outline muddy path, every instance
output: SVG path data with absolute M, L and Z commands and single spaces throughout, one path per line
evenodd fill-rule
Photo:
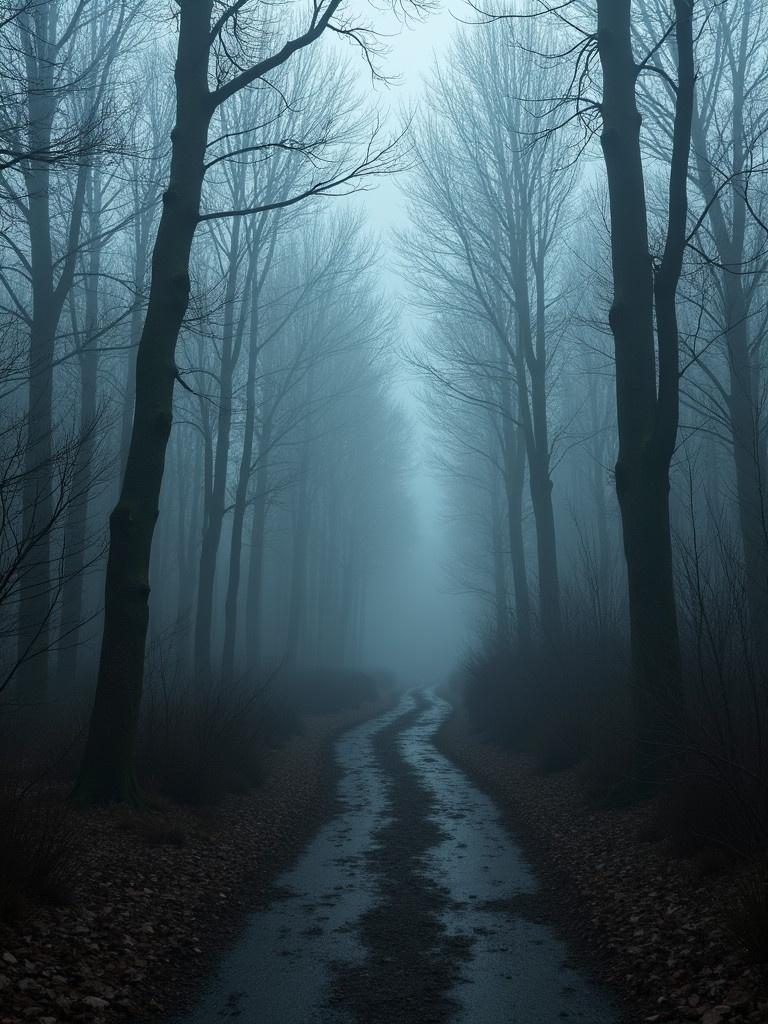
M 337 813 L 312 841 L 297 864 L 279 880 L 270 907 L 253 915 L 236 944 L 225 954 L 197 1006 L 173 1024 L 206 1024 L 231 1018 L 249 1024 L 373 1024 L 449 1024 L 552 1024 L 560 1020 L 615 1024 L 619 1018 L 605 995 L 569 961 L 569 951 L 543 919 L 537 882 L 516 844 L 503 828 L 494 804 L 436 749 L 431 740 L 450 711 L 448 704 L 433 695 L 410 693 L 394 709 L 349 731 L 336 744 L 340 772 Z

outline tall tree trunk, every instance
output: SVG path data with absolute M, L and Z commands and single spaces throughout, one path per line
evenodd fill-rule
M 605 444 L 606 424 L 599 408 L 599 399 L 596 374 L 588 374 L 588 398 L 591 423 L 590 430 L 592 437 L 590 488 L 594 510 L 594 533 L 597 543 L 597 611 L 599 619 L 603 621 L 603 600 L 609 600 L 611 557 L 611 550 L 605 480 L 606 451 Z
M 60 629 L 58 673 L 62 684 L 75 681 L 77 677 L 84 597 L 84 572 L 88 543 L 87 528 L 96 434 L 98 371 L 98 350 L 93 339 L 98 328 L 101 257 L 101 242 L 95 241 L 89 255 L 85 291 L 85 323 L 82 338 L 84 349 L 80 354 L 80 442 L 74 476 L 75 500 L 71 506 L 65 531 L 65 556 Z M 101 176 L 97 165 L 90 174 L 89 218 L 91 239 L 99 239 L 101 223 Z
M 522 653 L 530 652 L 532 638 L 530 597 L 528 584 L 523 529 L 522 510 L 526 463 L 526 448 L 522 433 L 513 420 L 511 389 L 508 379 L 505 375 L 503 398 L 505 412 L 503 428 L 504 450 L 504 480 L 507 503 L 507 516 L 515 607 L 515 615 L 518 644 Z
M 766 505 L 766 462 L 762 443 L 761 400 L 758 392 L 757 371 L 750 353 L 747 303 L 742 282 L 735 273 L 726 271 L 723 276 L 723 289 L 725 300 L 725 321 L 729 376 L 727 402 L 735 475 L 738 516 L 744 561 L 747 603 L 754 637 L 764 649 L 768 640 L 768 509 Z M 742 245 L 738 262 L 744 257 Z
M 518 411 L 526 443 L 529 474 L 529 483 L 536 535 L 539 584 L 539 610 L 542 633 L 547 643 L 558 645 L 561 639 L 562 625 L 554 514 L 552 502 L 552 488 L 546 396 L 546 354 L 543 341 L 543 285 L 539 294 L 541 322 L 536 326 L 539 337 L 538 351 L 534 351 L 533 329 L 528 286 L 527 262 L 521 254 L 518 266 L 515 294 L 517 305 L 517 349 L 516 368 L 518 388 Z
M 270 222 L 270 232 L 262 267 L 258 266 L 263 242 L 262 220 L 249 246 L 250 268 L 252 286 L 248 343 L 249 349 L 246 383 L 246 409 L 243 441 L 234 502 L 227 591 L 225 602 L 225 631 L 223 647 L 222 670 L 225 679 L 231 679 L 234 673 L 238 620 L 238 599 L 240 588 L 243 534 L 248 502 L 248 493 L 253 471 L 253 458 L 257 409 L 256 380 L 259 357 L 262 350 L 259 321 L 261 292 L 271 268 L 278 236 L 279 215 Z M 267 407 L 272 388 L 266 373 L 262 389 L 263 401 L 260 441 L 250 565 L 246 599 L 249 643 L 248 657 L 252 669 L 258 674 L 260 667 L 260 650 L 261 578 L 263 562 L 263 551 L 268 505 L 266 498 L 269 482 L 269 451 L 272 441 L 272 410 Z
M 195 649 L 195 672 L 197 680 L 204 683 L 211 675 L 211 639 L 216 567 L 225 511 L 232 415 L 233 379 L 235 364 L 235 309 L 240 249 L 240 218 L 234 222 L 230 238 L 221 361 L 219 373 L 218 415 L 212 490 L 211 488 L 202 539 L 198 585 L 197 611 L 194 637 Z
M 351 652 L 352 664 L 360 664 L 365 640 L 366 620 L 366 613 L 368 590 L 364 579 L 361 574 L 357 580 L 355 596 L 352 653 Z
M 335 633 L 334 656 L 330 663 L 332 667 L 348 665 L 351 659 L 351 633 L 354 604 L 354 597 L 357 587 L 357 579 L 360 574 L 359 567 L 354 551 L 354 545 L 347 551 L 342 568 L 341 591 Z
M 545 280 L 544 251 L 534 255 L 534 275 L 536 283 L 536 295 L 535 360 L 529 360 L 528 366 L 531 383 L 531 416 L 535 449 L 535 461 L 530 461 L 530 484 L 532 501 L 537 528 L 537 547 L 541 592 L 541 611 L 544 634 L 549 643 L 559 644 L 562 632 L 562 620 L 556 532 L 552 495 L 551 458 L 547 397 L 547 374 Z
M 152 273 L 147 314 L 137 353 L 135 410 L 132 434 L 120 497 L 110 519 L 110 543 L 105 586 L 105 616 L 97 688 L 83 763 L 75 792 L 78 800 L 137 800 L 134 752 L 143 679 L 149 596 L 149 564 L 167 446 L 172 420 L 172 396 L 176 375 L 175 348 L 189 300 L 189 257 L 199 215 L 209 121 L 213 111 L 208 85 L 208 63 L 212 0 L 182 3 L 176 66 L 176 122 L 172 136 L 171 169 L 152 259 Z
M 631 644 L 637 729 L 641 742 L 670 742 L 678 738 L 681 715 L 681 669 L 669 516 L 669 469 L 677 434 L 679 402 L 676 295 L 685 243 L 687 204 L 686 190 L 694 81 L 692 53 L 691 4 L 686 0 L 675 2 L 679 73 L 670 182 L 669 224 L 663 261 L 654 278 L 649 249 L 644 175 L 640 142 L 640 120 L 635 91 L 637 70 L 632 49 L 631 0 L 598 0 L 598 47 L 603 72 L 602 145 L 609 187 L 614 295 L 609 317 L 615 345 L 619 448 L 616 478 L 628 575 Z M 658 334 L 659 356 L 657 395 L 654 301 Z
M 495 640 L 500 644 L 507 644 L 509 640 L 509 625 L 506 562 L 504 555 L 504 520 L 499 491 L 499 475 L 495 466 L 491 464 L 490 469 L 491 477 L 489 493 L 493 571 Z
M 18 684 L 22 701 L 38 702 L 46 698 L 49 672 L 50 624 L 59 586 L 50 576 L 52 553 L 50 530 L 45 527 L 51 520 L 53 505 L 53 364 L 56 333 L 64 304 L 72 285 L 87 176 L 85 161 L 79 166 L 66 241 L 67 248 L 56 281 L 50 203 L 50 162 L 38 155 L 50 151 L 57 103 L 54 69 L 57 65 L 56 34 L 57 4 L 34 5 L 20 15 L 27 82 L 29 150 L 32 156 L 21 164 L 27 193 L 26 216 L 28 231 L 32 305 L 30 328 L 28 374 L 28 423 L 23 492 L 23 528 L 25 537 L 40 534 L 35 545 L 34 559 L 27 571 L 19 609 L 17 655 L 20 662 Z
M 175 565 L 177 573 L 177 580 L 175 600 L 175 621 L 180 622 L 187 608 L 191 584 L 194 575 L 192 569 L 193 560 L 190 556 L 195 548 L 188 542 L 188 517 L 191 522 L 193 518 L 192 502 L 199 476 L 195 472 L 195 460 L 186 449 L 177 431 L 176 436 L 171 439 L 171 458 L 175 455 L 173 476 L 176 487 L 176 542 Z
M 268 415 L 263 424 L 259 440 L 259 448 L 255 481 L 248 583 L 246 602 L 246 618 L 248 626 L 248 661 L 253 671 L 258 674 L 262 666 L 262 629 L 263 613 L 262 609 L 266 530 L 269 508 L 270 468 L 270 452 L 272 441 L 272 421 Z
M 180 650 L 182 668 L 191 675 L 192 669 L 192 644 L 191 627 L 194 610 L 194 602 L 197 589 L 197 573 L 199 566 L 199 549 L 202 526 L 203 497 L 199 483 L 203 474 L 204 458 L 204 447 L 197 437 L 196 431 L 192 436 L 195 440 L 193 455 L 188 464 L 190 485 L 186 511 L 186 528 L 182 531 L 179 540 L 183 548 L 183 556 L 179 561 L 179 570 L 176 606 L 178 620 L 184 627 L 183 634 L 185 641 Z M 179 453 L 184 447 L 179 443 Z
M 134 271 L 133 278 L 134 300 L 129 323 L 129 347 L 125 360 L 125 384 L 121 415 L 120 440 L 120 459 L 121 479 L 124 474 L 130 444 L 135 404 L 136 354 L 142 331 L 143 304 L 141 300 L 145 289 L 148 257 L 150 211 L 138 211 L 134 224 Z
M 230 545 L 228 581 L 225 603 L 225 629 L 223 646 L 222 671 L 225 680 L 233 678 L 236 646 L 243 537 L 249 486 L 252 473 L 254 438 L 256 427 L 256 376 L 259 352 L 259 274 L 257 268 L 254 278 L 254 288 L 251 300 L 250 323 L 248 335 L 248 361 L 246 381 L 246 404 L 243 441 L 233 508 L 233 518 Z M 254 248 L 250 258 L 258 262 L 258 248 Z M 249 620 L 249 629 L 255 629 L 257 624 Z M 259 543 L 263 545 L 263 523 L 261 529 L 262 535 Z
M 298 661 L 305 628 L 305 611 L 307 590 L 309 526 L 309 441 L 307 428 L 300 463 L 294 515 L 290 587 L 285 651 L 285 659 L 288 667 L 295 667 Z
M 746 325 L 743 320 L 728 331 L 729 351 L 730 388 L 728 403 L 736 481 L 738 512 L 744 558 L 747 599 L 753 634 L 762 647 L 766 647 L 768 639 L 768 511 L 766 507 L 766 463 L 762 440 L 760 401 L 756 393 L 754 375 L 751 365 Z
M 698 184 L 706 202 L 709 222 L 722 269 L 721 284 L 729 378 L 726 399 L 735 473 L 739 523 L 746 577 L 746 591 L 750 617 L 755 637 L 765 644 L 768 612 L 768 510 L 765 506 L 766 464 L 763 442 L 763 419 L 758 380 L 759 371 L 750 353 L 747 287 L 744 277 L 747 209 L 743 191 L 743 179 L 746 161 L 744 111 L 744 63 L 751 21 L 748 9 L 743 16 L 742 35 L 733 85 L 732 159 L 732 179 L 730 184 L 731 222 L 729 227 L 719 191 L 715 184 L 706 132 L 699 109 L 694 109 L 693 130 Z

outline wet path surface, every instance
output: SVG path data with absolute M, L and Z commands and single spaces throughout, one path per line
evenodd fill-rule
M 437 697 L 407 694 L 397 708 L 350 731 L 338 741 L 336 752 L 341 769 L 339 813 L 317 835 L 294 868 L 280 879 L 271 907 L 253 915 L 236 945 L 224 957 L 193 1013 L 177 1018 L 177 1024 L 206 1024 L 231 1018 L 249 1024 L 353 1024 L 455 1022 L 459 1024 L 551 1024 L 563 1020 L 607 1024 L 619 1020 L 604 994 L 568 963 L 568 950 L 535 915 L 537 883 L 522 855 L 501 824 L 494 804 L 433 747 L 432 737 L 450 711 L 448 705 Z

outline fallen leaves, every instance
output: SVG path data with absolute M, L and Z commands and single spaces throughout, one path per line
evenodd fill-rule
M 148 826 L 147 817 L 117 809 L 97 809 L 77 814 L 84 855 L 74 899 L 67 906 L 38 909 L 19 924 L 0 926 L 0 1024 L 69 1024 L 102 1024 L 159 1018 L 203 977 L 207 956 L 250 906 L 264 898 L 271 879 L 287 860 L 299 853 L 307 837 L 318 827 L 332 802 L 334 770 L 329 754 L 333 738 L 339 731 L 376 712 L 371 708 L 311 720 L 303 734 L 284 750 L 271 752 L 270 770 L 261 789 L 229 798 L 213 816 L 172 808 Z

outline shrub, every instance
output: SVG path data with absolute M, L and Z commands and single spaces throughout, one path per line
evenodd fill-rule
M 476 728 L 492 741 L 535 756 L 539 769 L 548 773 L 568 768 L 598 749 L 606 750 L 603 743 L 607 708 L 613 709 L 610 728 L 616 727 L 615 709 L 626 692 L 623 658 L 618 654 L 619 644 L 616 638 L 597 637 L 585 630 L 571 628 L 563 645 L 567 658 L 543 647 L 527 656 L 493 639 L 466 658 L 463 673 L 463 697 L 469 716 Z
M 279 674 L 250 686 L 243 682 L 210 679 L 202 685 L 190 685 L 180 663 L 178 629 L 174 629 L 156 638 L 149 648 L 145 693 L 139 732 L 138 763 L 142 784 L 155 794 L 181 804 L 200 807 L 218 803 L 227 793 L 245 791 L 263 781 L 267 751 L 282 746 L 302 729 L 302 715 L 332 713 L 356 707 L 375 696 L 380 685 L 374 676 L 353 671 L 324 669 Z
M 264 750 L 268 744 L 265 733 L 270 723 L 268 704 L 258 693 L 247 694 L 217 685 L 193 693 L 185 688 L 164 694 L 162 700 L 148 699 L 143 716 L 139 744 L 139 768 L 150 789 L 175 802 L 192 806 L 216 805 L 228 792 L 241 792 L 261 783 L 264 771 Z
M 66 804 L 60 797 L 42 791 L 40 786 L 25 787 L 7 777 L 0 781 L 0 919 L 15 919 L 22 915 L 31 903 L 59 904 L 68 898 L 76 854 L 75 833 L 71 825 Z
M 526 666 L 516 651 L 491 638 L 484 646 L 466 656 L 463 672 L 463 698 L 469 717 L 476 728 L 492 741 L 526 751 L 531 741 L 532 702 L 530 693 L 526 692 Z

